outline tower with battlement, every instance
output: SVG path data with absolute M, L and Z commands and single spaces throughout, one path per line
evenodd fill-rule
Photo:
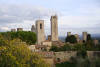
M 43 44 L 41 43 L 46 40 L 45 36 L 44 27 L 44 20 L 37 20 L 36 23 L 36 27 L 37 39 L 37 44 L 39 45 Z
M 58 18 L 55 14 L 55 16 L 51 16 L 51 20 L 50 18 L 51 22 L 51 40 L 54 41 L 58 41 Z

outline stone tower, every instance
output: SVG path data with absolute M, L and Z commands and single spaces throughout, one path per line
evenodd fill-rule
M 50 18 L 51 22 L 51 40 L 54 41 L 58 41 L 58 19 L 56 15 L 55 16 L 51 16 L 51 20 Z
M 36 29 L 34 25 L 32 25 L 31 32 L 36 32 Z
M 17 31 L 23 31 L 23 28 L 17 28 Z
M 75 36 L 77 40 L 78 43 L 80 40 L 79 35 L 77 34 L 75 34 Z
M 71 36 L 71 32 L 67 32 L 67 37 L 70 36 Z
M 87 32 L 83 32 L 83 41 L 86 42 L 87 40 Z
M 44 20 L 37 20 L 36 23 L 36 27 L 37 39 L 37 44 L 40 45 L 41 45 L 42 42 L 46 40 L 44 30 Z
M 11 32 L 16 32 L 16 29 L 11 29 Z

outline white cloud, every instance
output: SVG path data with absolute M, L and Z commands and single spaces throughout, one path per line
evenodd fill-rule
M 0 27 L 0 31 L 4 31 L 2 32 L 7 31 L 10 29 L 7 27 Z
M 5 5 L 0 5 L 0 23 L 3 23 L 1 24 L 6 23 L 4 24 L 9 23 L 20 23 L 24 21 L 25 20 L 34 20 L 34 19 L 47 17 L 53 14 L 55 12 L 51 10 L 43 7 L 32 6 L 28 6 L 22 5 L 24 6 L 16 5 L 7 5 L 3 6 Z
M 46 23 L 45 24 L 46 34 L 50 34 L 50 16 L 56 14 L 56 13 L 58 14 L 59 24 L 59 34 L 62 30 L 63 32 L 63 33 L 59 35 L 67 35 L 65 34 L 69 31 L 72 31 L 77 33 L 81 33 L 83 31 L 87 31 L 92 33 L 96 32 L 94 33 L 100 33 L 98 29 L 100 24 L 100 7 L 94 6 L 95 5 L 91 6 L 85 5 L 87 6 L 81 5 L 81 6 L 77 8 L 75 7 L 73 10 L 71 9 L 67 11 L 66 10 L 64 11 L 61 10 L 61 13 L 63 13 L 63 15 L 58 12 L 51 9 L 40 6 L 33 6 L 17 5 L 0 5 L 0 30 L 11 30 L 9 29 L 14 28 L 21 27 L 25 29 L 23 30 L 29 30 L 31 29 L 31 25 L 34 24 L 35 24 L 35 20 L 38 19 L 44 19 Z M 62 7 L 66 9 L 68 8 Z M 7 28 L 5 28 L 5 27 L 9 27 Z M 3 29 L 2 27 L 3 27 L 4 27 Z

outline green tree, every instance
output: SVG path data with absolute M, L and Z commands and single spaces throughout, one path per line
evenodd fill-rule
M 12 40 L 16 38 L 18 38 L 30 45 L 35 44 L 37 39 L 36 38 L 36 33 L 28 31 L 21 31 L 17 32 L 4 32 L 0 33 L 4 38 L 6 40 Z
M 75 36 L 73 35 L 67 37 L 66 38 L 65 42 L 76 43 L 77 43 L 77 40 Z
M 57 52 L 60 51 L 58 47 L 56 46 L 52 46 L 50 50 L 51 51 Z
M 10 42 L 6 41 L 7 44 L 5 45 L 0 46 L 0 67 L 49 67 L 49 66 L 43 59 L 39 54 L 34 53 L 29 50 L 28 45 L 27 45 L 24 43 L 19 39 L 16 39 L 12 40 L 8 41 Z
M 71 46 L 68 44 L 63 45 L 65 46 L 60 47 L 60 50 L 63 51 L 70 51 L 71 50 Z
M 87 41 L 92 40 L 91 34 L 88 34 L 87 37 Z

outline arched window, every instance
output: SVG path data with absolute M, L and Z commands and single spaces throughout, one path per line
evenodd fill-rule
M 42 24 L 40 24 L 40 29 L 42 29 Z

